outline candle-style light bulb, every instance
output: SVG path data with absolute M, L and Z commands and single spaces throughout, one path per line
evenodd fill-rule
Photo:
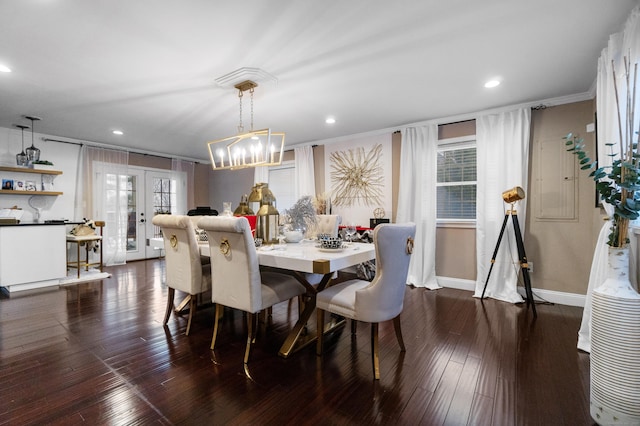
M 270 153 L 271 151 L 270 161 L 271 163 L 275 163 L 274 162 L 275 146 L 274 145 L 270 145 Z
M 218 149 L 217 151 L 219 158 L 220 156 L 221 167 L 224 167 L 224 151 L 222 149 Z

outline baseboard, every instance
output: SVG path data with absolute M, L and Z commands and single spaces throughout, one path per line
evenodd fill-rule
M 475 281 L 463 279 L 447 277 L 437 276 L 437 280 L 439 285 L 443 287 L 452 288 L 474 292 L 475 290 Z
M 571 306 L 584 307 L 586 298 L 586 295 L 562 292 L 550 290 L 531 288 L 534 296 L 534 300 L 539 301 L 539 300 L 558 304 Z M 524 297 L 525 292 L 524 287 L 518 287 L 518 292 Z
M 568 293 L 542 289 L 532 288 L 534 299 L 563 305 L 584 307 L 586 296 L 581 294 Z M 476 282 L 472 280 L 454 278 L 437 276 L 438 284 L 443 287 L 452 288 L 474 292 L 475 288 Z M 523 287 L 518 287 L 518 291 L 524 298 L 525 292 Z

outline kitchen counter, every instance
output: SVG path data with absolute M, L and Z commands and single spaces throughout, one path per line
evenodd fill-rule
M 58 286 L 61 279 L 66 277 L 66 243 L 67 225 L 73 225 L 69 222 L 57 223 L 28 223 L 24 222 L 17 224 L 6 224 L 0 225 L 0 286 L 10 293 L 52 286 Z
M 62 222 L 54 221 L 46 221 L 44 222 L 30 222 L 8 223 L 0 223 L 0 227 L 5 226 L 13 226 L 11 227 L 20 226 L 42 226 L 65 225 L 76 225 L 84 222 L 70 222 L 66 221 Z

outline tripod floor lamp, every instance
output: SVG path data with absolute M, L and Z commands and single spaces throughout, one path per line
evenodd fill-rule
M 518 219 L 517 212 L 514 207 L 516 202 L 525 198 L 525 192 L 521 187 L 517 186 L 502 193 L 502 197 L 505 203 L 511 204 L 510 209 L 506 211 L 498 239 L 491 261 L 491 265 L 486 279 L 481 297 L 483 300 L 491 274 L 505 230 L 509 217 L 513 218 L 512 219 L 520 265 L 524 282 L 526 296 L 527 308 L 531 305 L 534 317 L 537 317 L 537 314 L 531 286 L 529 271 L 529 267 L 525 251 Z

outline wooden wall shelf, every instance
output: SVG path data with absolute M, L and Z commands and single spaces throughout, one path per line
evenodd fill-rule
M 47 169 L 34 169 L 30 168 L 12 167 L 0 166 L 0 171 L 14 172 L 25 173 L 44 174 L 53 175 L 58 175 L 62 174 L 62 171 Z
M 62 193 L 64 192 L 50 191 L 30 191 L 22 190 L 24 191 L 8 190 L 0 190 L 0 195 L 41 195 L 56 196 L 64 194 Z

